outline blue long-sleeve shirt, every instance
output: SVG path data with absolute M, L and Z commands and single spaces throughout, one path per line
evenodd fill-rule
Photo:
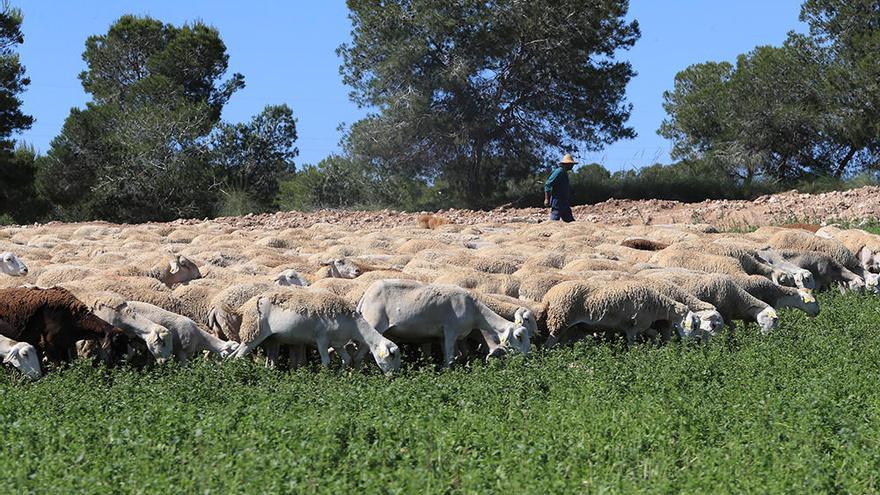
M 567 172 L 561 165 L 554 169 L 544 185 L 544 191 L 550 194 L 550 205 L 551 209 L 570 208 L 570 186 Z

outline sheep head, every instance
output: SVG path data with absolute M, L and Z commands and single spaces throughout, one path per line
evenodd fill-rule
M 757 322 L 759 325 L 763 334 L 767 334 L 774 329 L 778 328 L 779 320 L 778 314 L 774 308 L 768 306 L 768 307 L 759 312 L 756 318 Z
M 350 260 L 345 258 L 334 258 L 321 263 L 321 266 L 327 266 L 330 270 L 331 277 L 336 278 L 354 279 L 361 275 L 363 270 L 357 264 Z
M 691 322 L 691 329 L 684 327 L 684 334 L 680 337 L 698 340 L 706 342 L 722 330 L 724 326 L 724 322 L 723 318 L 717 310 L 701 310 L 693 314 L 697 317 L 697 323 L 694 327 L 694 322 Z
M 172 354 L 173 350 L 173 334 L 165 327 L 158 325 L 154 325 L 144 338 L 148 350 L 160 365 L 166 363 Z
M 178 283 L 185 283 L 202 277 L 198 266 L 188 258 L 182 255 L 173 255 L 167 261 L 167 267 L 162 270 L 162 280 L 166 285 L 171 286 Z
M 276 276 L 273 281 L 280 286 L 309 286 L 309 283 L 296 271 L 292 269 L 288 269 L 283 271 Z
M 388 374 L 398 370 L 401 363 L 401 354 L 398 346 L 388 339 L 383 339 L 379 344 L 374 354 L 374 358 L 377 364 L 384 373 Z
M 223 343 L 219 351 L 220 359 L 226 359 L 232 357 L 238 349 L 240 345 L 238 342 L 228 341 Z
M 520 323 L 515 322 L 505 326 L 499 336 L 501 347 L 505 347 L 509 346 L 527 356 L 529 354 L 531 343 L 528 329 L 523 326 L 524 322 Z
M 803 309 L 809 316 L 814 317 L 818 315 L 820 311 L 819 305 L 811 290 L 807 289 L 798 289 L 798 294 L 801 301 L 803 305 Z
M 39 379 L 42 375 L 39 358 L 36 350 L 31 344 L 20 342 L 12 346 L 4 358 L 3 363 L 12 365 L 22 373 L 27 378 L 33 380 Z
M 24 276 L 28 275 L 28 268 L 13 252 L 4 252 L 0 254 L 0 273 L 1 273 L 15 277 Z

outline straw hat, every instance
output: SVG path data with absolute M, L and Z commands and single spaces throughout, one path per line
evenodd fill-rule
M 577 164 L 577 163 L 573 158 L 571 154 L 565 154 L 561 161 L 558 163 L 563 164 Z

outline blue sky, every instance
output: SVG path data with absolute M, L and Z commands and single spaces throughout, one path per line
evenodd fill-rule
M 366 113 L 348 100 L 348 88 L 341 83 L 335 47 L 349 38 L 350 26 L 344 0 L 303 1 L 257 0 L 246 2 L 223 0 L 143 0 L 133 1 L 79 0 L 75 2 L 51 0 L 12 1 L 24 10 L 25 43 L 19 52 L 33 82 L 24 96 L 24 110 L 37 119 L 32 129 L 20 136 L 45 152 L 72 107 L 83 106 L 87 99 L 76 76 L 85 68 L 81 56 L 87 36 L 105 32 L 114 20 L 125 13 L 146 14 L 176 24 L 199 19 L 218 28 L 230 54 L 230 71 L 244 73 L 248 86 L 233 97 L 222 114 L 226 121 L 244 121 L 268 104 L 288 103 L 298 118 L 300 156 L 296 163 L 314 163 L 337 149 L 339 124 L 354 122 Z M 582 161 L 597 161 L 612 170 L 629 169 L 667 161 L 670 144 L 655 133 L 665 115 L 661 107 L 663 91 L 671 87 L 675 73 L 688 65 L 709 60 L 734 60 L 736 56 L 758 45 L 782 43 L 788 31 L 805 29 L 797 20 L 801 0 L 743 0 L 736 2 L 696 0 L 631 0 L 630 17 L 639 20 L 643 36 L 631 51 L 622 53 L 640 74 L 628 85 L 627 96 L 634 107 L 630 123 L 638 133 L 637 139 L 615 143 L 602 151 L 581 156 Z

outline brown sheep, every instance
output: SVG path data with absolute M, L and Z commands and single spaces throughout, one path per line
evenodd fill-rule
M 6 337 L 33 345 L 49 362 L 57 364 L 70 361 L 76 354 L 76 342 L 82 340 L 98 340 L 108 363 L 112 364 L 126 352 L 128 340 L 122 330 L 113 327 L 90 312 L 88 308 L 68 291 L 61 288 L 42 289 L 36 288 L 0 289 L 0 316 L 15 330 L 10 334 L 5 334 Z
M 417 223 L 420 228 L 433 230 L 441 226 L 449 223 L 449 220 L 444 217 L 432 214 L 418 216 Z

